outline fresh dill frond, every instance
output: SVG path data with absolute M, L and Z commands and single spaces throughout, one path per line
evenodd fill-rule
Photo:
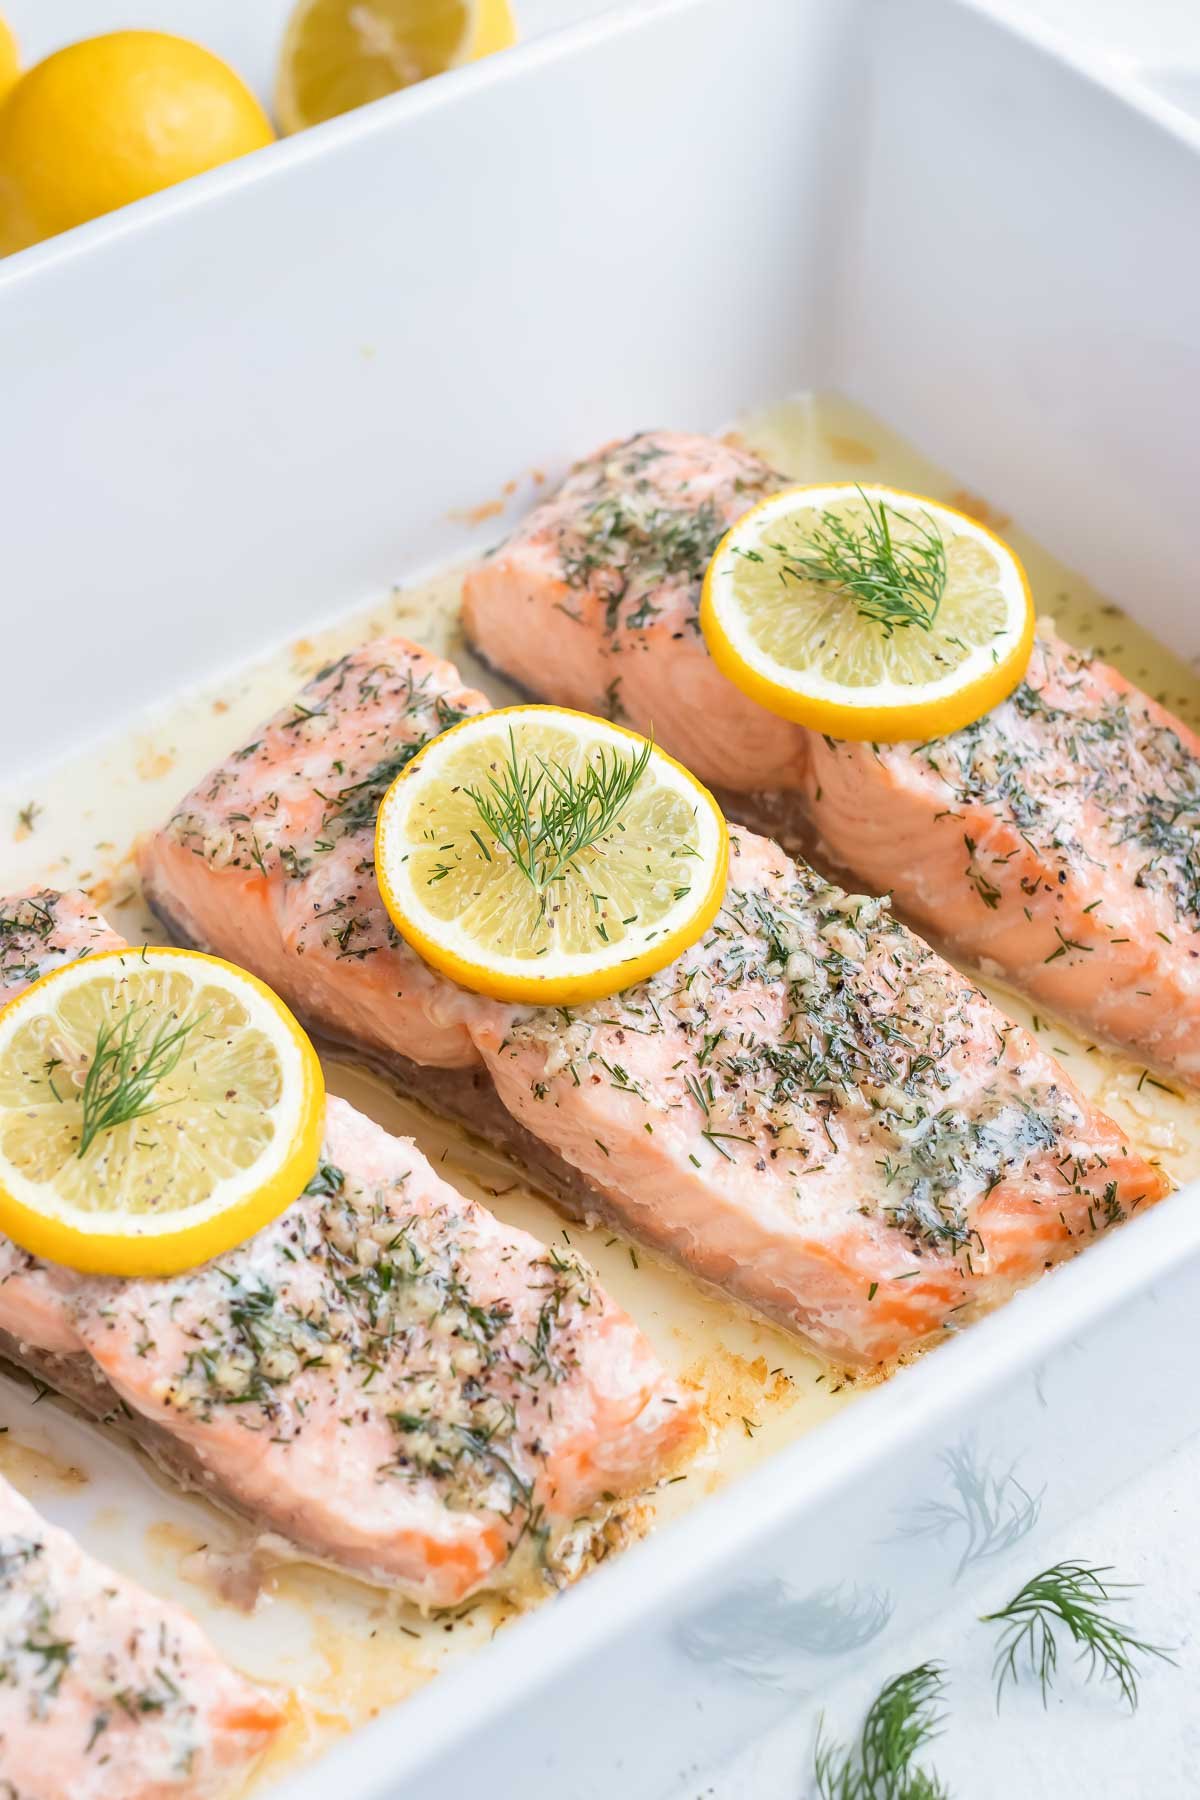
M 649 740 L 628 756 L 602 745 L 581 776 L 543 757 L 521 759 L 510 726 L 508 759 L 498 773 L 489 773 L 486 791 L 473 787 L 466 790 L 491 838 L 513 861 L 539 893 L 560 877 L 576 856 L 599 843 L 616 824 L 646 771 L 653 747 Z M 488 845 L 475 833 L 485 858 L 492 860 Z
M 939 1733 L 944 1718 L 938 1707 L 946 1689 L 942 1665 L 928 1661 L 892 1678 L 881 1690 L 866 1715 L 857 1746 L 849 1748 L 825 1740 L 819 1731 L 814 1760 L 814 1772 L 819 1800 L 949 1800 L 949 1793 L 935 1772 L 913 1766 L 917 1753 Z
M 1019 1663 L 1023 1657 L 1040 1682 L 1044 1705 L 1056 1674 L 1058 1657 L 1056 1628 L 1063 1625 L 1078 1648 L 1089 1681 L 1098 1671 L 1102 1680 L 1113 1681 L 1133 1712 L 1138 1700 L 1136 1663 L 1148 1655 L 1173 1663 L 1171 1653 L 1126 1631 L 1106 1609 L 1125 1602 L 1124 1590 L 1138 1585 L 1105 1579 L 1112 1574 L 1110 1566 L 1093 1566 L 1077 1560 L 1063 1560 L 1031 1579 L 1002 1610 L 982 1616 L 984 1622 L 1004 1622 L 994 1667 L 998 1708 L 1006 1680 L 1019 1681 Z
M 937 525 L 927 512 L 921 521 L 891 507 L 884 501 L 873 502 L 859 487 L 866 517 L 849 519 L 827 508 L 820 511 L 818 526 L 805 534 L 809 553 L 801 555 L 781 544 L 771 546 L 781 557 L 785 576 L 843 590 L 854 601 L 858 615 L 881 625 L 889 638 L 896 628 L 913 625 L 927 631 L 933 627 L 946 589 L 947 575 L 945 544 Z M 895 537 L 892 522 L 899 521 L 914 535 Z
M 100 1133 L 157 1110 L 165 1103 L 153 1099 L 158 1084 L 173 1071 L 181 1059 L 187 1040 L 204 1015 L 176 1023 L 165 1019 L 151 1033 L 151 1019 L 145 1016 L 148 1004 L 128 1008 L 115 1023 L 106 1020 L 99 1028 L 94 1052 L 85 1077 L 81 1095 L 82 1115 L 80 1142 L 76 1154 L 82 1159 Z

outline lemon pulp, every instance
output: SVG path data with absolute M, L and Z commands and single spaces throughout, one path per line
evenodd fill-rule
M 497 997 L 551 1003 L 614 992 L 662 966 L 707 928 L 721 899 L 727 859 L 727 836 L 721 812 L 705 789 L 664 753 L 650 749 L 643 773 L 610 828 L 560 862 L 549 852 L 540 860 L 535 879 L 485 822 L 472 794 L 489 795 L 489 778 L 504 778 L 514 759 L 527 773 L 553 772 L 534 809 L 535 822 L 557 783 L 583 783 L 589 772 L 641 754 L 646 741 L 607 722 L 555 707 L 516 707 L 466 720 L 427 746 L 392 785 L 379 812 L 376 866 L 385 903 L 400 932 L 431 962 L 463 984 Z
M 300 0 L 288 23 L 277 76 L 276 109 L 282 129 L 290 133 L 321 122 L 515 42 L 515 29 L 508 0 Z
M 188 951 L 108 951 L 56 971 L 27 989 L 0 1014 L 0 1225 L 24 1247 L 74 1266 L 116 1273 L 165 1272 L 200 1261 L 241 1240 L 298 1195 L 317 1163 L 323 1094 L 319 1066 L 308 1040 L 275 995 L 240 970 Z
M 722 540 L 706 574 L 700 619 L 711 652 L 725 674 L 765 707 L 832 735 L 886 740 L 937 735 L 963 725 L 998 703 L 1021 677 L 1032 645 L 1033 608 L 1023 570 L 1011 550 L 976 522 L 939 503 L 889 490 L 836 487 L 787 490 L 750 511 Z M 907 614 L 877 607 L 844 582 L 813 577 L 814 535 L 841 528 L 852 535 L 872 519 L 885 518 L 895 556 L 903 563 L 936 541 L 943 561 L 937 599 L 917 597 Z

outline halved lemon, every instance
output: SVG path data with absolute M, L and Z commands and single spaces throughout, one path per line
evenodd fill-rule
M 517 38 L 509 0 L 300 0 L 288 21 L 277 74 L 275 105 L 280 128 L 287 134 L 300 130 L 513 44 Z
M 840 484 L 786 489 L 753 508 L 722 538 L 705 575 L 699 618 L 712 658 L 729 679 L 766 709 L 836 738 L 886 742 L 940 737 L 981 717 L 1009 694 L 1024 674 L 1033 644 L 1034 608 L 1024 568 L 1009 547 L 975 520 L 939 502 L 885 487 Z
M 638 735 L 591 716 L 554 706 L 516 706 L 469 718 L 428 743 L 388 789 L 377 817 L 375 873 L 393 924 L 425 961 L 464 987 L 507 1001 L 564 1006 L 602 997 L 631 986 L 673 960 L 709 927 L 722 901 L 728 865 L 728 835 L 723 815 L 711 795 L 686 769 Z
M 324 1080 L 312 1044 L 281 1001 L 261 981 L 219 959 L 180 949 L 135 947 L 88 956 L 40 978 L 0 1011 L 0 1229 L 29 1252 L 86 1272 L 133 1276 L 173 1274 L 219 1255 L 259 1230 L 302 1192 L 318 1163 L 324 1108 Z
M 19 73 L 19 52 L 14 34 L 4 17 L 0 14 L 0 100 L 2 100 L 16 83 Z

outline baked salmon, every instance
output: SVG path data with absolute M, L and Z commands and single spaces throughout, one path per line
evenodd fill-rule
M 826 857 L 879 890 L 891 888 L 904 912 L 985 973 L 1003 978 L 1048 1008 L 1192 1086 L 1200 1086 L 1200 737 L 1107 664 L 1073 649 L 1043 625 L 1025 679 L 1007 701 L 974 724 L 933 743 L 873 747 L 813 739 L 804 787 L 804 803 Z
M 66 962 L 95 952 L 122 947 L 123 939 L 110 928 L 85 894 L 38 888 L 0 900 L 0 1004 L 41 975 Z M 33 1258 L 0 1235 L 0 1347 L 28 1342 L 44 1354 L 69 1357 L 81 1349 L 71 1314 L 70 1300 L 79 1280 L 70 1272 Z
M 1000 1299 L 1165 1192 L 1166 1182 L 1035 1044 L 877 901 L 846 894 L 768 841 L 736 831 L 725 906 L 711 930 L 679 960 L 639 987 L 585 1009 L 512 1008 L 463 992 L 425 968 L 390 928 L 374 883 L 371 809 L 331 830 L 326 797 L 305 806 L 304 787 L 315 768 L 328 793 L 329 744 L 337 746 L 338 778 L 354 790 L 381 761 L 394 767 L 439 726 L 439 697 L 450 715 L 484 701 L 463 691 L 455 670 L 394 638 L 371 643 L 334 665 L 190 793 L 175 816 L 140 849 L 145 893 L 163 918 L 194 942 L 247 961 L 322 1030 L 378 1062 L 383 1047 L 401 1086 L 500 1145 L 569 1210 L 609 1222 L 796 1332 L 838 1363 L 865 1369 L 889 1362 Z M 421 1070 L 454 1050 L 460 1067 Z M 389 731 L 380 696 L 392 696 Z
M 797 788 L 803 775 L 806 733 L 766 712 L 724 679 L 709 656 L 698 623 L 700 584 L 723 532 L 757 502 L 787 484 L 784 478 L 752 454 L 720 440 L 673 432 L 653 432 L 608 446 L 576 467 L 558 491 L 538 506 L 506 542 L 471 570 L 464 580 L 462 616 L 467 638 L 483 660 L 536 697 L 621 720 L 648 734 L 710 786 L 772 790 Z
M 293 1205 L 246 1243 L 215 1261 L 170 1279 L 118 1281 L 70 1275 L 3 1246 L 0 1261 L 20 1259 L 14 1279 L 0 1283 L 0 1330 L 15 1357 L 94 1410 L 116 1409 L 171 1472 L 315 1558 L 400 1590 L 422 1606 L 450 1605 L 481 1589 L 533 1589 L 573 1574 L 607 1527 L 615 1501 L 645 1492 L 697 1442 L 697 1398 L 667 1377 L 645 1338 L 577 1256 L 503 1224 L 437 1176 L 411 1140 L 394 1138 L 339 1100 L 330 1098 L 319 1172 Z M 36 1283 L 50 1298 L 34 1316 L 25 1290 Z M 65 900 L 60 936 L 77 906 Z
M 464 580 L 463 617 L 468 639 L 487 661 L 537 697 L 598 711 L 610 703 L 713 786 L 734 818 L 812 853 L 826 870 L 893 897 L 901 914 L 965 962 L 1000 978 L 1094 1034 L 1195 1086 L 1200 1078 L 1200 739 L 1105 663 L 1071 649 L 1044 623 L 1027 676 L 1008 701 L 974 725 L 929 745 L 840 744 L 773 717 L 718 675 L 698 629 L 698 604 L 703 570 L 725 526 L 784 480 L 748 453 L 711 438 L 653 432 L 607 448 L 584 463 Z
M 468 714 L 488 709 L 486 696 L 462 684 L 453 666 L 401 640 L 384 640 L 336 661 L 197 786 L 169 823 L 145 848 L 142 876 L 154 907 L 180 938 L 215 949 L 257 973 L 325 1033 L 387 1056 L 400 1041 L 428 1068 L 464 1067 L 477 1060 L 453 994 L 399 940 L 378 900 L 372 858 L 374 819 L 385 790 L 425 741 Z
M 687 1262 L 740 1298 L 787 1323 L 845 1365 L 880 1365 L 993 1305 L 1164 1192 L 1165 1183 L 1025 1032 L 1004 1019 L 980 992 L 894 919 L 884 902 L 844 893 L 762 838 L 734 831 L 725 907 L 707 936 L 665 971 L 620 996 L 560 1015 L 516 1008 L 475 1031 L 504 1104 L 615 1200 L 626 1230 Z
M 249 1769 L 284 1723 L 284 1710 L 273 1697 L 223 1663 L 194 1620 L 91 1558 L 64 1532 L 46 1522 L 7 1482 L 0 1478 L 0 1791 L 12 1800 L 214 1800 L 240 1791 Z

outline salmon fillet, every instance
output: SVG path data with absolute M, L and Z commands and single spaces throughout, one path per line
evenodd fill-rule
M 1074 650 L 1043 626 L 1025 679 L 1009 699 L 973 725 L 927 745 L 868 746 L 813 740 L 803 798 L 826 855 L 874 887 L 891 889 L 907 916 L 924 923 L 966 960 L 1012 983 L 1040 1003 L 1193 1086 L 1200 1086 L 1200 738 L 1108 665 Z
M 603 711 L 606 697 L 716 789 L 733 817 L 814 854 L 823 867 L 893 898 L 904 916 L 966 961 L 1158 1068 L 1200 1086 L 1200 739 L 1106 664 L 1070 649 L 1043 623 L 1027 677 L 1008 701 L 978 723 L 935 743 L 879 746 L 835 742 L 766 713 L 717 673 L 698 629 L 698 604 L 703 570 L 725 526 L 784 480 L 756 458 L 706 437 L 654 432 L 605 449 L 587 461 L 463 582 L 463 619 L 469 641 L 489 663 L 539 698 Z
M 426 740 L 471 713 L 488 709 L 485 695 L 463 686 L 454 667 L 399 639 L 375 642 L 331 665 L 196 788 L 146 851 L 142 871 L 152 901 L 182 937 L 215 949 L 257 973 L 325 1033 L 386 1054 L 399 1038 L 419 1047 L 419 1061 L 433 1067 L 461 1067 L 477 1060 L 451 991 L 403 946 L 378 901 L 372 859 L 374 819 L 385 790 Z
M 87 1556 L 66 1533 L 49 1524 L 0 1477 L 0 1791 L 13 1800 L 212 1800 L 239 1790 L 248 1770 L 284 1722 L 284 1711 L 272 1697 L 226 1665 L 190 1617 Z
M 121 1403 L 156 1454 L 195 1486 L 315 1557 L 397 1589 L 424 1606 L 450 1605 L 483 1588 L 513 1589 L 560 1581 L 578 1569 L 618 1500 L 644 1492 L 696 1442 L 696 1397 L 668 1379 L 644 1336 L 577 1257 L 502 1223 L 439 1178 L 411 1141 L 392 1137 L 340 1100 L 330 1098 L 319 1173 L 286 1213 L 217 1261 L 168 1279 L 119 1281 L 73 1276 L 23 1256 L 16 1286 L 45 1281 L 55 1303 L 45 1333 L 25 1302 L 13 1313 L 8 1280 L 0 1285 L 0 1327 L 55 1384 L 96 1405 Z
M 390 929 L 373 880 L 370 814 L 321 849 L 299 799 L 309 769 L 327 765 L 323 734 L 339 747 L 340 779 L 354 784 L 374 758 L 407 755 L 414 734 L 413 691 L 420 690 L 419 735 L 437 730 L 437 684 L 457 709 L 465 698 L 456 672 L 395 638 L 366 645 L 318 680 L 189 795 L 174 818 L 140 848 L 145 893 L 161 916 L 198 943 L 238 958 L 263 956 L 256 969 L 323 1029 L 378 1060 L 383 1045 L 402 1085 L 504 1146 L 569 1210 L 606 1218 L 707 1281 L 805 1336 L 821 1353 L 860 1369 L 886 1363 L 998 1300 L 1163 1193 L 1167 1185 L 1051 1059 L 878 902 L 846 894 L 767 841 L 736 831 L 724 910 L 699 944 L 647 983 L 586 1009 L 511 1008 L 465 993 L 428 970 Z M 451 1027 L 465 1064 L 422 1081 L 419 1065 L 444 1058 Z M 363 955 L 348 959 L 339 934 L 351 918 Z M 378 695 L 393 695 L 395 734 L 388 740 Z M 336 871 L 353 871 L 353 897 L 341 906 Z M 250 893 L 258 923 L 242 931 L 242 897 Z M 364 669 L 375 671 L 366 704 L 358 699 Z M 248 871 L 244 845 L 253 838 L 262 854 Z M 316 917 L 339 925 L 298 932 Z
M 123 940 L 113 931 L 83 892 L 36 888 L 0 900 L 0 1004 L 31 982 L 66 961 L 76 961 L 86 955 L 121 947 Z
M 698 625 L 699 589 L 705 569 L 723 532 L 758 501 L 785 485 L 785 479 L 753 455 L 715 439 L 657 431 L 611 445 L 577 466 L 558 492 L 537 507 L 506 543 L 468 573 L 463 586 L 463 622 L 468 639 L 483 660 L 533 694 L 586 711 L 621 719 L 649 734 L 709 785 L 794 789 L 802 777 L 806 733 L 762 710 L 725 680 L 710 659 Z
M 124 940 L 109 927 L 85 894 L 40 888 L 0 900 L 0 1004 L 40 976 L 63 963 L 88 954 L 121 947 Z M 69 1357 L 81 1348 L 71 1315 L 70 1300 L 79 1280 L 69 1271 L 41 1262 L 0 1236 L 0 1330 L 13 1342 L 28 1342 L 53 1355 Z
M 984 996 L 892 918 L 884 902 L 846 894 L 762 839 L 735 831 L 726 903 L 712 931 L 667 970 L 616 998 L 573 1010 L 568 1023 L 548 1011 L 514 1010 L 475 1032 L 505 1105 L 619 1201 L 622 1219 L 635 1235 L 696 1265 L 730 1292 L 790 1324 L 846 1365 L 874 1366 L 994 1305 L 1163 1192 L 1166 1185 L 1027 1034 L 1001 1017 Z

